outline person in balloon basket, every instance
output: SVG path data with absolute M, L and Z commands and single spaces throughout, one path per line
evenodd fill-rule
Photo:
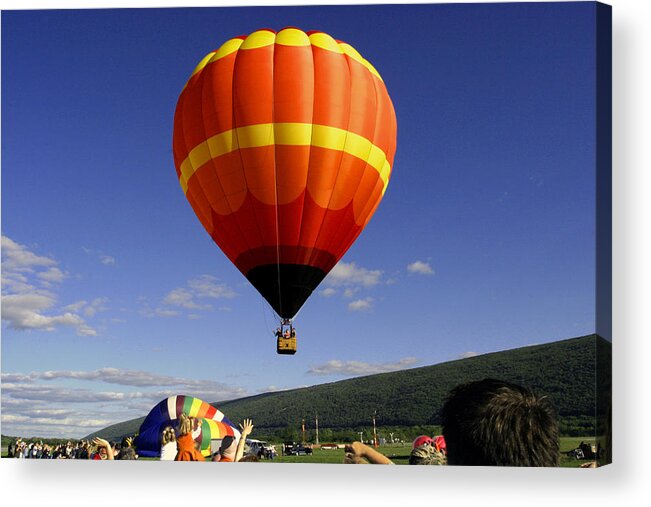
M 193 424 L 191 418 L 185 414 L 181 414 L 179 430 L 180 435 L 177 440 L 178 451 L 174 461 L 205 461 L 204 457 L 196 447 L 195 442 L 192 436 Z

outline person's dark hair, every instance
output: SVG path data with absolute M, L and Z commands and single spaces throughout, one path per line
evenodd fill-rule
M 239 462 L 258 462 L 260 461 L 257 455 L 246 455 L 239 460 Z
M 235 440 L 234 436 L 226 435 L 222 440 L 219 451 L 222 456 L 224 455 L 224 454 L 229 448 L 233 443 Z
M 442 409 L 443 434 L 447 445 L 448 465 L 521 466 L 558 466 L 560 457 L 559 448 L 559 433 L 556 415 L 545 397 L 538 397 L 528 389 L 512 383 L 491 379 L 460 384 L 452 390 Z
M 115 459 L 118 460 L 133 460 L 137 459 L 137 455 L 135 449 L 132 447 L 126 447 L 121 449 L 119 453 L 116 457 Z

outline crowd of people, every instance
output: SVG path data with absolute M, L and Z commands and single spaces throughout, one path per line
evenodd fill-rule
M 8 445 L 7 454 L 8 458 L 27 459 L 61 459 L 104 460 L 130 460 L 137 459 L 137 454 L 130 438 L 125 438 L 119 443 L 111 443 L 104 439 L 97 437 L 91 441 L 83 440 L 76 442 L 69 441 L 64 444 L 54 445 L 47 444 L 42 441 L 28 443 L 19 437 Z
M 512 383 L 490 379 L 460 384 L 453 389 L 442 407 L 442 434 L 432 437 L 423 435 L 414 440 L 408 464 L 423 465 L 498 466 L 554 467 L 560 465 L 559 428 L 556 415 L 547 398 L 536 395 L 531 390 Z M 240 426 L 241 434 L 239 440 L 230 435 L 223 438 L 219 450 L 207 458 L 202 454 L 198 439 L 200 428 L 197 420 L 181 413 L 177 430 L 170 425 L 162 430 L 160 460 L 234 462 L 259 461 L 258 455 L 245 455 L 246 440 L 253 430 L 252 420 L 246 418 Z M 19 439 L 9 449 L 9 456 L 27 459 L 91 459 L 95 460 L 134 459 L 138 457 L 130 439 L 125 439 L 118 445 L 96 437 L 92 442 L 84 441 L 59 445 L 54 447 L 41 443 L 26 443 Z M 390 458 L 360 441 L 345 446 L 344 464 L 393 464 Z

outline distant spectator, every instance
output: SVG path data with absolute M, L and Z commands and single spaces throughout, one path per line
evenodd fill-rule
M 113 460 L 114 458 L 113 450 L 111 444 L 107 440 L 97 437 L 93 438 L 93 444 L 97 446 L 97 450 L 96 454 L 91 458 L 94 460 Z
M 242 460 L 247 437 L 250 435 L 253 429 L 252 419 L 244 419 L 243 423 L 240 424 L 241 433 L 239 441 L 237 445 L 236 450 L 234 457 L 234 461 L 238 462 Z
M 161 445 L 160 460 L 174 460 L 177 454 L 178 450 L 175 431 L 173 427 L 167 426 L 163 431 L 161 438 Z
M 511 383 L 490 379 L 459 385 L 452 390 L 442 409 L 443 434 L 446 440 L 448 465 L 519 466 L 559 466 L 559 430 L 555 413 L 545 398 L 537 396 L 528 389 Z
M 80 446 L 78 455 L 78 459 L 88 459 L 89 457 L 89 445 L 87 441 L 83 441 Z
M 219 458 L 213 461 L 226 462 L 234 462 L 236 454 L 237 446 L 237 442 L 234 436 L 227 435 L 223 438 L 219 450 L 218 457 Z
M 447 455 L 447 448 L 445 440 L 442 434 L 437 436 L 435 436 L 433 440 L 433 444 L 436 450 L 441 452 L 446 455 Z
M 126 447 L 121 447 L 118 455 L 116 459 L 121 460 L 134 460 L 138 459 L 138 456 L 134 447 L 130 446 Z
M 412 442 L 412 449 L 414 449 L 417 447 L 427 444 L 432 444 L 433 446 L 434 440 L 432 437 L 426 435 L 422 435 L 418 437 Z
M 445 465 L 447 462 L 446 457 L 444 453 L 436 449 L 433 443 L 426 443 L 416 447 L 410 452 L 409 465 Z
M 129 437 L 122 438 L 119 448 L 120 448 L 118 455 L 114 459 L 121 460 L 135 460 L 139 458 L 134 447 L 133 446 L 133 439 Z
M 174 461 L 206 461 L 201 453 L 195 446 L 195 442 L 192 436 L 193 422 L 187 415 L 182 413 L 180 416 L 180 422 L 179 431 L 180 435 L 177 440 L 178 451 Z

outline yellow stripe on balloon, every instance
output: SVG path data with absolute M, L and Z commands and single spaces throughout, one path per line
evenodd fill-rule
M 219 438 L 220 437 L 220 433 L 219 428 L 217 422 L 212 419 L 208 418 L 204 419 L 208 425 L 210 429 L 211 435 L 211 439 Z
M 338 128 L 321 125 L 314 125 L 313 132 L 312 145 L 318 147 L 330 149 L 338 151 L 343 151 L 346 143 L 347 131 Z
M 310 46 L 310 39 L 305 32 L 294 28 L 287 28 L 282 30 L 278 33 L 274 43 L 287 46 Z
M 277 34 L 268 30 L 259 30 L 254 32 L 248 36 L 240 47 L 241 50 L 247 50 L 259 48 L 268 46 L 273 45 Z
M 376 69 L 365 59 L 360 55 L 358 51 L 353 48 L 353 47 L 346 43 L 339 43 L 339 45 L 345 54 L 354 60 L 365 66 L 368 70 L 382 81 L 383 81 L 380 75 Z
M 216 53 L 216 51 L 213 51 L 206 55 L 199 63 L 192 72 L 191 77 L 193 76 L 202 70 L 208 63 Z
M 184 86 L 185 89 L 190 80 L 197 74 L 203 70 L 207 65 L 227 56 L 237 51 L 243 43 L 243 39 L 235 38 L 227 41 L 217 50 L 209 53 L 197 64 L 190 77 Z
M 276 123 L 274 126 L 274 134 L 275 144 L 280 145 L 294 145 L 305 146 L 310 144 L 313 128 L 313 124 L 295 123 Z
M 275 145 L 300 146 L 312 146 L 345 152 L 366 162 L 378 171 L 386 190 L 391 168 L 383 150 L 364 137 L 354 133 L 335 127 L 302 123 L 270 123 L 241 127 L 218 134 L 201 143 L 193 149 L 181 165 L 180 183 L 184 193 L 187 193 L 188 182 L 196 170 L 210 160 L 242 148 L 252 148 Z
M 333 37 L 327 34 L 322 32 L 317 32 L 310 35 L 309 38 L 312 45 L 326 50 L 338 53 L 343 54 L 343 50 Z
M 380 177 L 384 183 L 384 185 L 382 191 L 382 197 L 386 191 L 387 187 L 387 182 L 390 176 L 391 172 L 391 167 L 389 163 L 385 160 L 384 164 L 380 172 Z
M 254 32 L 244 39 L 236 38 L 226 41 L 218 50 L 211 52 L 204 57 L 194 69 L 188 81 L 204 69 L 207 65 L 227 56 L 239 50 L 250 50 L 269 46 L 275 43 L 287 46 L 315 46 L 333 52 L 346 55 L 364 66 L 374 75 L 383 82 L 382 77 L 372 64 L 365 59 L 355 48 L 344 42 L 339 43 L 328 34 L 319 31 L 308 36 L 305 32 L 294 28 L 286 28 L 276 34 L 268 30 L 261 30 Z
M 191 405 L 188 415 L 190 417 L 196 417 L 203 402 L 200 399 L 194 398 Z
M 241 46 L 244 41 L 240 38 L 235 38 L 227 41 L 214 53 L 210 63 L 229 55 L 237 51 Z
M 316 47 L 329 51 L 341 54 L 345 54 L 351 58 L 364 66 L 374 75 L 382 81 L 383 81 L 378 71 L 374 68 L 372 64 L 362 57 L 360 53 L 349 44 L 342 42 L 339 43 L 329 35 L 321 32 L 310 34 L 309 39 L 311 44 Z
M 253 148 L 274 145 L 274 124 L 261 124 L 235 128 L 237 141 L 239 148 Z

